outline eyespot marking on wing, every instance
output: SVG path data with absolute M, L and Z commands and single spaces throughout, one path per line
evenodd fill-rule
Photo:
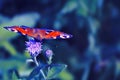
M 8 28 L 8 30 L 14 32 L 18 32 L 16 29 L 12 28 Z
M 71 38 L 72 36 L 73 35 L 65 34 L 64 33 L 59 36 L 59 37 L 63 39 Z
M 48 34 L 54 31 L 55 30 L 46 30 L 45 34 L 47 35 Z

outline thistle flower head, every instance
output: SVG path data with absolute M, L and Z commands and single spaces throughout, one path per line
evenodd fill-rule
M 48 49 L 47 51 L 46 49 L 46 56 L 48 59 L 48 64 L 51 64 L 52 63 L 53 51 Z
M 53 56 L 53 54 L 52 50 L 48 50 L 50 49 L 46 50 L 46 56 L 49 58 Z
M 26 48 L 28 52 L 29 52 L 32 57 L 37 57 L 35 56 L 39 55 L 42 50 L 42 47 L 41 42 L 37 42 L 34 40 L 30 40 L 26 42 L 26 44 L 27 48 Z

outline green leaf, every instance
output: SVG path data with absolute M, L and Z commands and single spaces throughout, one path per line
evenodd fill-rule
M 12 74 L 12 80 L 18 80 L 18 78 L 16 74 L 15 73 L 14 71 Z
M 41 67 L 37 66 L 39 67 L 34 68 L 33 70 L 28 77 L 27 80 L 31 80 L 33 78 L 37 75 L 39 74 Z
M 53 79 L 54 78 L 62 72 L 67 66 L 68 65 L 62 64 L 53 64 L 47 67 L 48 71 L 46 78 L 47 76 L 47 79 Z
M 74 77 L 69 71 L 65 70 L 63 71 L 62 71 L 58 77 L 61 79 L 59 80 L 75 80 Z
M 3 45 L 6 49 L 7 50 L 9 51 L 11 55 L 16 55 L 16 53 L 17 53 L 15 49 L 9 42 L 5 41 L 4 43 L 3 41 Z

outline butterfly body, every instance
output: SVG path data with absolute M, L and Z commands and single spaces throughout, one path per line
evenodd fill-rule
M 38 40 L 47 39 L 59 39 L 57 38 L 64 39 L 70 38 L 73 36 L 69 34 L 68 34 L 58 31 L 47 29 L 31 28 L 24 26 L 12 26 L 10 27 L 3 27 L 6 29 L 13 32 L 17 32 L 23 34 L 21 35 L 26 35 L 34 38 Z

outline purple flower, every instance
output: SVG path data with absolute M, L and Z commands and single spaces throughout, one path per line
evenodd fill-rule
M 53 54 L 52 50 L 48 50 L 50 49 L 46 50 L 46 55 L 48 58 L 52 58 Z
M 35 40 L 31 40 L 27 42 L 26 43 L 27 48 L 26 48 L 28 52 L 29 52 L 32 57 L 37 57 L 35 56 L 39 55 L 42 50 L 42 47 L 41 42 L 36 42 Z

